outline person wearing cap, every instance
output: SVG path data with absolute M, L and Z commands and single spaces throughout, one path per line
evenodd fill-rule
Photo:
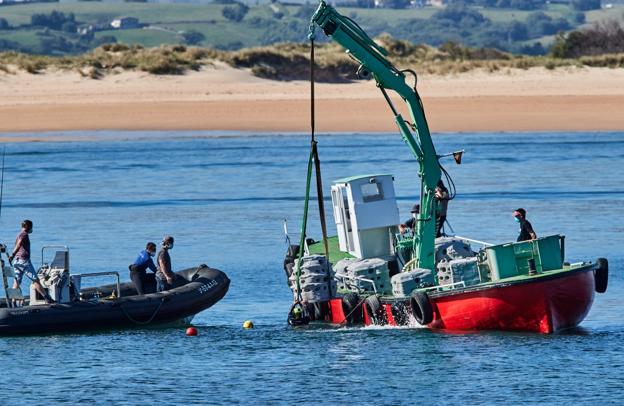
M 436 238 L 442 237 L 442 228 L 446 220 L 447 214 L 448 203 L 450 199 L 448 190 L 444 184 L 442 180 L 439 180 L 434 192 L 434 196 L 438 203 L 438 211 L 436 219 Z
M 9 263 L 11 263 L 14 269 L 15 276 L 13 288 L 21 290 L 21 283 L 24 275 L 31 280 L 36 291 L 45 299 L 46 303 L 53 303 L 55 302 L 43 287 L 39 281 L 38 276 L 31 261 L 31 255 L 30 235 L 33 230 L 33 224 L 31 220 L 24 220 L 21 224 L 21 230 L 16 239 L 14 248 L 12 252 L 8 257 Z
M 411 212 L 412 217 L 403 223 L 399 225 L 399 229 L 401 234 L 405 234 L 406 230 L 410 230 L 413 232 L 416 224 L 416 220 L 418 215 L 420 211 L 420 205 L 418 204 L 414 204 L 416 205 L 413 205 L 410 212 Z
M 172 289 L 175 275 L 172 271 L 171 260 L 169 252 L 174 246 L 174 238 L 171 236 L 165 236 L 162 242 L 162 247 L 157 256 L 158 268 L 158 272 L 156 273 L 157 291 L 160 292 L 167 290 Z
M 537 238 L 536 234 L 533 229 L 531 224 L 526 218 L 526 211 L 522 208 L 518 208 L 513 212 L 513 216 L 520 226 L 519 235 L 517 239 L 518 242 L 523 241 L 533 240 Z
M 130 277 L 135 286 L 138 295 L 143 295 L 144 291 L 143 287 L 147 278 L 146 270 L 149 269 L 155 273 L 158 271 L 152 259 L 156 253 L 156 244 L 152 242 L 148 242 L 145 250 L 141 251 L 133 264 L 129 266 L 130 273 Z

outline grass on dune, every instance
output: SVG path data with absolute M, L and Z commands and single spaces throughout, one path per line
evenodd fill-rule
M 126 71 L 142 71 L 160 75 L 179 74 L 221 61 L 237 68 L 248 68 L 256 76 L 276 80 L 307 80 L 309 76 L 309 44 L 282 43 L 267 47 L 248 48 L 235 51 L 220 51 L 208 48 L 189 47 L 178 45 L 149 48 L 119 44 L 107 44 L 83 55 L 56 57 L 31 55 L 14 52 L 0 53 L 0 74 L 22 70 L 33 74 L 44 73 L 49 69 L 76 71 L 83 75 L 96 79 L 112 72 Z M 554 58 L 545 56 L 539 57 L 518 56 L 491 49 L 466 48 L 450 43 L 437 48 L 396 40 L 388 36 L 382 36 L 376 39 L 390 54 L 389 59 L 399 68 L 410 68 L 420 73 L 439 74 L 454 74 L 477 70 L 493 72 L 504 69 L 528 69 L 534 67 L 553 69 L 564 67 L 624 67 L 624 54 L 615 54 L 569 59 Z M 336 43 L 317 45 L 315 54 L 316 70 L 316 79 L 321 82 L 341 82 L 355 80 L 356 63 Z

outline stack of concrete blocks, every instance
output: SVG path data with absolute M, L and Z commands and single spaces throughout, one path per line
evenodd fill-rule
M 300 271 L 300 279 L 301 297 L 304 302 L 311 303 L 321 302 L 330 300 L 334 295 L 337 289 L 336 283 L 331 265 L 325 256 L 318 255 L 303 256 Z M 289 279 L 291 288 L 295 297 L 297 297 L 297 293 L 296 272 L 294 272 Z
M 480 278 L 477 263 L 476 253 L 472 251 L 471 247 L 466 241 L 450 237 L 436 238 L 436 262 L 438 285 L 448 285 L 464 281 L 466 286 L 477 284 L 480 282 Z
M 393 276 L 391 279 L 392 291 L 393 295 L 399 297 L 404 297 L 408 296 L 416 289 L 422 286 L 423 283 L 430 283 L 433 279 L 431 270 L 421 268 L 417 268 L 407 272 L 402 272 Z
M 463 240 L 452 237 L 443 237 L 435 239 L 435 248 L 436 264 L 445 259 L 448 261 L 455 259 L 473 257 L 477 255 L 472 250 L 469 243 Z
M 351 259 L 344 259 L 338 262 L 335 267 L 339 288 L 352 291 L 372 293 L 376 291 L 378 294 L 385 295 L 392 293 L 392 288 L 387 261 L 380 258 L 358 259 L 353 258 Z
M 474 285 L 480 283 L 480 278 L 477 265 L 477 260 L 476 256 L 471 258 L 462 258 L 449 261 L 444 260 L 439 263 L 437 267 L 438 271 L 437 273 L 439 285 L 445 285 L 457 283 L 463 281 L 466 286 Z

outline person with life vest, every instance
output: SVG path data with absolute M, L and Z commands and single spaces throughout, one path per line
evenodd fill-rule
M 518 208 L 513 212 L 513 216 L 520 227 L 519 234 L 517 241 L 525 241 L 537 239 L 536 233 L 534 231 L 530 222 L 526 218 L 526 211 L 522 208 Z
M 152 242 L 148 242 L 145 249 L 139 253 L 134 263 L 129 266 L 130 274 L 130 278 L 134 284 L 138 295 L 144 295 L 144 287 L 147 275 L 145 270 L 149 269 L 156 274 L 158 270 L 152 259 L 156 254 L 156 244 Z
M 8 258 L 9 262 L 14 268 L 15 278 L 12 288 L 21 290 L 21 283 L 24 275 L 31 280 L 35 289 L 45 300 L 49 304 L 55 302 L 41 284 L 36 271 L 31 261 L 31 254 L 30 235 L 33 230 L 33 221 L 26 219 L 21 224 L 21 230 L 16 239 L 14 248 L 11 254 Z
M 157 256 L 158 268 L 158 272 L 156 273 L 157 291 L 160 292 L 167 290 L 172 289 L 175 277 L 175 275 L 172 271 L 171 260 L 169 252 L 174 246 L 174 238 L 171 236 L 165 236 L 162 242 L 162 247 Z

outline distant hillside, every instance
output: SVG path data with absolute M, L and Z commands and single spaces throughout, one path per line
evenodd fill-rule
M 197 4 L 89 1 L 75 2 L 53 2 L 0 6 L 0 51 L 13 50 L 26 53 L 49 55 L 80 55 L 106 43 L 138 44 L 144 47 L 179 44 L 206 47 L 221 50 L 234 50 L 283 42 L 305 43 L 309 19 L 316 7 L 312 3 L 253 1 L 243 3 L 233 0 L 219 0 L 219 2 Z M 624 12 L 624 6 L 616 5 L 607 9 L 597 9 L 601 1 L 591 0 L 482 0 L 450 1 L 443 7 L 435 7 L 427 4 L 442 4 L 434 1 L 412 2 L 393 0 L 376 1 L 384 8 L 371 8 L 375 0 L 341 1 L 340 11 L 353 18 L 372 36 L 388 33 L 394 37 L 435 46 L 451 41 L 467 46 L 495 48 L 517 54 L 545 54 L 557 33 L 570 31 L 589 23 L 609 17 L 621 19 Z M 411 4 L 424 5 L 415 8 Z

